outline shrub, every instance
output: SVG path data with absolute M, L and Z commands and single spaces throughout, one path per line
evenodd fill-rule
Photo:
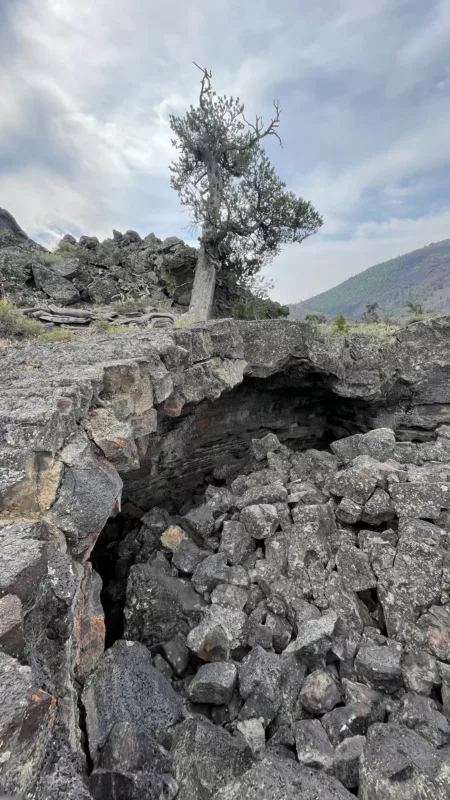
M 266 319 L 273 319 L 281 317 L 287 317 L 289 314 L 289 307 L 268 299 L 262 299 L 251 297 L 249 298 L 240 300 L 233 305 L 231 312 L 232 316 L 237 319 L 257 320 Z
M 129 333 L 132 329 L 127 326 L 121 325 L 114 325 L 107 320 L 94 320 L 93 325 L 94 329 L 99 333 L 106 333 L 110 334 L 121 333 Z
M 20 310 L 16 308 L 5 299 L 0 299 L 0 335 L 8 337 L 14 336 L 33 337 L 41 333 L 43 329 L 42 323 L 37 320 L 25 316 Z
M 410 315 L 422 317 L 428 313 L 425 308 L 423 303 L 419 301 L 415 302 L 410 300 L 407 304 L 407 312 L 408 316 Z
M 72 337 L 72 331 L 65 329 L 57 329 L 45 333 L 41 333 L 38 337 L 39 341 L 54 342 L 64 342 L 70 340 Z
M 191 293 L 186 292 L 180 295 L 179 296 L 176 301 L 179 305 L 185 306 L 189 306 L 191 298 Z
M 184 327 L 196 324 L 200 321 L 196 318 L 187 314 L 184 314 L 175 318 L 175 327 L 178 328 Z
M 348 331 L 349 327 L 348 323 L 343 313 L 344 312 L 339 312 L 333 320 L 333 325 L 336 330 L 343 333 Z
M 61 254 L 53 253 L 49 253 L 45 252 L 39 254 L 39 261 L 43 264 L 50 265 L 57 262 L 61 261 L 63 257 Z
M 77 250 L 77 245 L 65 240 L 61 240 L 59 244 L 56 252 L 64 254 L 64 257 L 72 256 L 76 254 Z
M 306 315 L 305 320 L 306 321 L 312 324 L 325 324 L 327 323 L 327 319 L 326 315 L 318 312 L 314 312 Z

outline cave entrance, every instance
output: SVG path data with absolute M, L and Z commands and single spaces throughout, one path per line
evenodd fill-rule
M 95 545 L 91 558 L 94 570 L 100 574 L 103 583 L 102 598 L 106 629 L 106 648 L 123 636 L 124 625 L 123 614 L 128 574 L 143 546 L 140 519 L 153 508 L 158 507 L 174 522 L 200 500 L 209 485 L 224 485 L 251 468 L 250 441 L 274 432 L 283 444 L 293 450 L 326 449 L 333 440 L 355 433 L 369 431 L 375 410 L 369 402 L 336 396 L 322 375 L 313 373 L 299 374 L 298 370 L 287 371 L 268 378 L 245 378 L 241 384 L 215 401 L 206 401 L 186 407 L 179 418 L 160 417 L 157 433 L 149 437 L 147 453 L 139 470 L 123 474 L 124 488 L 122 512 L 108 520 Z M 145 544 L 154 548 L 155 542 Z

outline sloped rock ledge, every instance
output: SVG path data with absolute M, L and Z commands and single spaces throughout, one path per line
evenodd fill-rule
M 78 762 L 82 758 L 77 690 L 103 650 L 104 630 L 98 579 L 87 560 L 98 536 L 114 509 L 120 505 L 124 479 L 126 499 L 149 509 L 174 483 L 194 473 L 196 481 L 205 468 L 205 454 L 219 442 L 217 458 L 206 457 L 206 469 L 222 468 L 228 452 L 232 451 L 235 432 L 242 434 L 237 456 L 245 449 L 247 425 L 259 403 L 247 403 L 264 380 L 270 392 L 290 392 L 290 398 L 318 396 L 327 400 L 325 419 L 319 408 L 311 425 L 311 408 L 298 424 L 291 416 L 287 430 L 282 427 L 287 406 L 269 404 L 250 432 L 256 439 L 274 427 L 281 436 L 311 446 L 310 429 L 317 444 L 332 431 L 335 437 L 388 424 L 402 440 L 428 441 L 437 426 L 449 421 L 450 317 L 413 325 L 383 343 L 323 337 L 301 323 L 282 321 L 256 323 L 221 321 L 193 328 L 102 337 L 90 342 L 75 341 L 62 345 L 32 344 L 3 351 L 0 408 L 0 507 L 2 514 L 0 529 L 0 603 L 9 604 L 3 616 L 1 666 L 8 696 L 8 707 L 0 737 L 2 790 L 39 798 L 66 796 L 87 797 Z M 231 396 L 237 415 L 226 418 L 227 398 Z M 37 774 L 41 776 L 39 788 L 33 789 Z M 46 775 L 52 775 L 52 782 L 45 784 Z

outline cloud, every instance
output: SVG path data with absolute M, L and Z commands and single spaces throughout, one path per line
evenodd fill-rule
M 274 5 L 273 0 L 190 0 L 189 13 L 183 0 L 169 0 L 159 5 L 138 0 L 78 0 L 2 0 L 0 10 L 0 205 L 9 208 L 28 232 L 44 242 L 66 231 L 107 236 L 113 227 L 192 238 L 188 216 L 169 186 L 168 164 L 173 157 L 168 119 L 170 113 L 181 114 L 197 98 L 199 76 L 191 61 L 212 67 L 217 90 L 242 96 L 250 116 L 257 112 L 270 115 L 273 96 L 281 100 L 283 151 L 273 141 L 267 146 L 276 166 L 290 188 L 314 202 L 326 220 L 323 231 L 297 248 L 286 248 L 269 271 L 277 279 L 276 292 L 282 300 L 302 299 L 326 288 L 373 263 L 448 235 L 445 227 L 450 205 L 446 192 L 450 171 L 450 68 L 449 64 L 450 22 L 447 0 L 363 0 L 320 0 L 315 4 L 288 0 Z

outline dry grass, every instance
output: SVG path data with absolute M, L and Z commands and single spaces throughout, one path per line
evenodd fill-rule
M 37 320 L 29 318 L 5 299 L 0 299 L 0 337 L 14 337 L 18 336 L 26 338 L 35 337 L 44 331 L 42 323 Z

